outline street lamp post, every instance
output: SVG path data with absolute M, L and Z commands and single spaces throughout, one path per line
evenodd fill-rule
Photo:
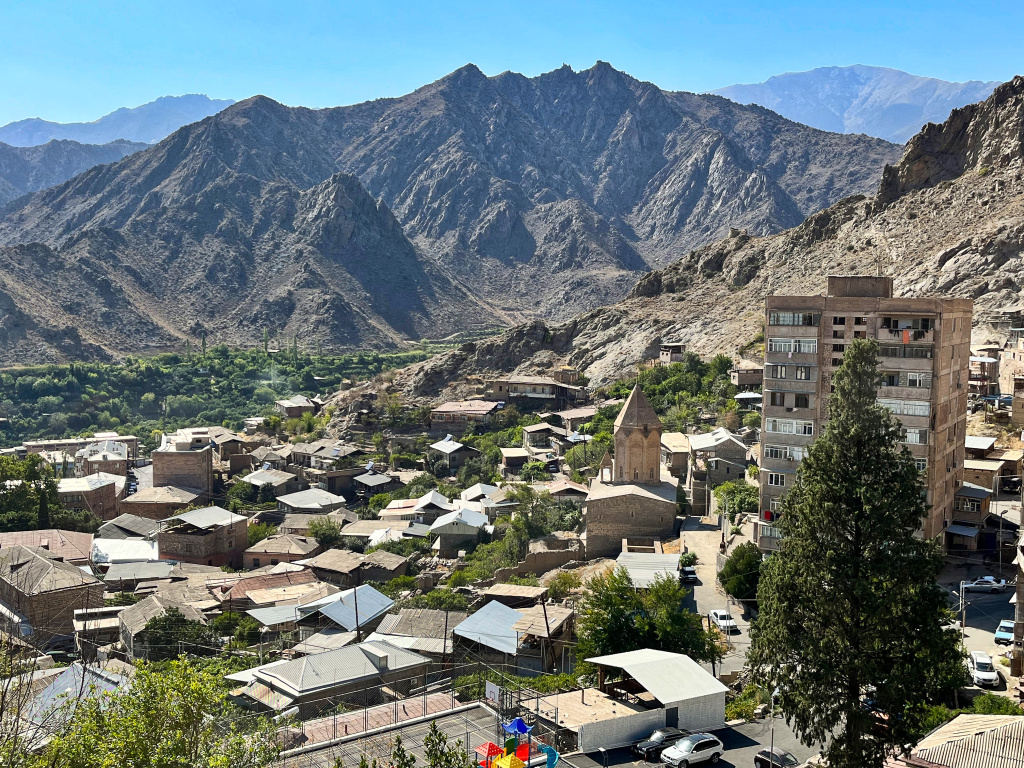
M 779 687 L 776 687 L 771 694 L 770 713 L 771 722 L 770 727 L 770 753 L 771 757 L 769 759 L 774 762 L 774 723 L 775 719 L 774 708 L 775 697 L 781 694 Z

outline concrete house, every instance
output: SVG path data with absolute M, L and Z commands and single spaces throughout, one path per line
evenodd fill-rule
M 486 515 L 465 509 L 461 509 L 439 516 L 430 527 L 430 534 L 433 539 L 432 548 L 441 558 L 450 558 L 456 556 L 459 550 L 477 542 L 480 533 L 488 523 Z
M 21 546 L 13 546 L 0 549 L 0 623 L 9 634 L 21 638 L 29 638 L 36 647 L 43 648 L 68 643 L 74 635 L 74 613 L 75 609 L 103 607 L 104 586 L 100 581 L 77 566 L 57 559 L 47 550 Z
M 690 449 L 690 455 L 687 462 L 689 470 L 685 480 L 685 487 L 693 515 L 703 515 L 707 513 L 710 493 L 715 487 L 732 480 L 744 480 L 746 471 L 749 448 L 738 436 L 723 428 L 719 428 L 709 433 L 686 435 Z
M 287 419 L 294 418 L 299 418 L 306 413 L 315 413 L 318 408 L 316 402 L 302 395 L 295 395 L 287 399 L 279 400 L 275 402 L 275 407 L 277 411 L 282 417 Z
M 181 561 L 200 565 L 241 567 L 243 553 L 247 545 L 247 518 L 216 506 L 180 513 L 166 521 L 165 526 L 157 535 L 160 559 Z
M 467 460 L 480 456 L 478 450 L 455 440 L 449 433 L 443 440 L 434 443 L 429 446 L 429 451 L 436 456 L 441 455 L 444 460 L 444 465 L 449 474 L 454 474 Z

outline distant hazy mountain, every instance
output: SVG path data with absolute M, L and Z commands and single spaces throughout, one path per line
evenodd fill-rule
M 0 207 L 23 195 L 59 184 L 97 165 L 111 163 L 150 146 L 146 144 L 119 140 L 100 145 L 85 144 L 68 140 L 52 140 L 42 145 L 26 147 L 15 147 L 0 142 Z
M 22 147 L 40 145 L 54 139 L 67 139 L 89 144 L 104 144 L 119 139 L 150 144 L 156 143 L 186 124 L 193 123 L 218 112 L 235 102 L 231 100 L 211 99 L 200 93 L 178 96 L 166 96 L 134 108 L 121 108 L 92 122 L 84 123 L 56 123 L 37 118 L 30 118 L 10 123 L 0 128 L 0 142 Z
M 768 108 L 794 121 L 825 130 L 844 133 L 861 133 L 904 144 L 927 123 L 940 123 L 946 120 L 953 109 L 986 99 L 999 83 L 974 81 L 957 83 L 913 75 L 890 68 L 855 65 L 843 67 L 826 67 L 775 76 L 762 83 L 732 85 L 712 92 L 742 104 L 757 104 Z

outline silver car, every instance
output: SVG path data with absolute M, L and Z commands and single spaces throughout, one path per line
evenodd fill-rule
M 662 762 L 674 768 L 684 768 L 707 761 L 713 764 L 718 762 L 724 752 L 724 744 L 712 734 L 702 733 L 690 735 L 664 750 L 661 754 Z

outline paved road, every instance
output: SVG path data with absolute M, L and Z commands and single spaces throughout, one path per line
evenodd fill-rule
M 766 719 L 713 732 L 723 743 L 726 750 L 718 765 L 752 768 L 754 755 L 771 742 L 771 721 Z M 776 746 L 789 750 L 798 760 L 803 761 L 819 752 L 819 748 L 809 748 L 802 745 L 781 717 L 775 719 L 774 742 Z M 636 758 L 627 748 L 610 751 L 607 755 L 607 764 L 609 768 L 616 766 L 645 766 L 644 761 Z M 601 756 L 598 752 L 584 755 L 571 755 L 566 758 L 566 763 L 576 768 L 604 768 Z
M 682 529 L 683 540 L 688 551 L 696 552 L 698 556 L 697 571 L 699 582 L 687 585 L 693 591 L 685 602 L 685 607 L 706 617 L 711 610 L 729 609 L 740 630 L 728 638 L 730 649 L 722 660 L 721 669 L 716 671 L 727 673 L 743 669 L 746 653 L 749 647 L 749 616 L 744 615 L 737 602 L 728 597 L 717 581 L 717 560 L 721 539 L 721 529 L 705 519 L 691 516 L 684 519 Z M 749 540 L 752 526 L 748 523 L 744 528 L 744 534 L 731 540 L 729 551 L 742 542 Z M 710 672 L 709 663 L 706 667 Z

